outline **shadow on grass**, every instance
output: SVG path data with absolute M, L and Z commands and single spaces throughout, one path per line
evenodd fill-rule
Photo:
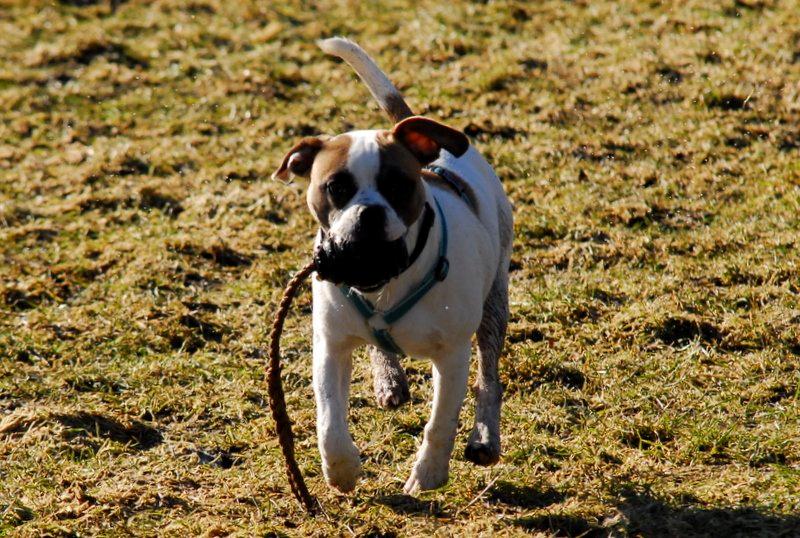
M 727 538 L 740 537 L 787 537 L 800 536 L 800 515 L 784 515 L 771 513 L 748 506 L 725 508 L 706 507 L 689 504 L 675 506 L 658 499 L 649 494 L 625 492 L 622 496 L 622 501 L 618 508 L 626 520 L 625 527 L 629 534 L 656 537 L 679 536 L 690 537 L 722 536 Z
M 800 515 L 787 515 L 771 513 L 750 506 L 722 508 L 707 507 L 690 504 L 673 504 L 659 499 L 648 493 L 638 493 L 625 490 L 619 494 L 616 509 L 610 513 L 593 515 L 549 514 L 522 517 L 511 521 L 514 526 L 526 530 L 562 536 L 589 538 L 621 535 L 653 538 L 668 537 L 705 537 L 744 538 L 791 537 L 800 536 Z
M 499 481 L 488 490 L 488 499 L 495 502 L 511 506 L 529 509 L 542 508 L 565 500 L 565 495 L 552 489 L 541 490 L 532 486 L 515 484 L 507 481 Z
M 513 525 L 528 531 L 545 533 L 549 535 L 588 538 L 603 537 L 618 533 L 618 528 L 610 529 L 604 527 L 596 521 L 585 517 L 560 514 L 547 514 L 543 515 L 524 517 L 513 520 Z
M 113 418 L 96 413 L 79 412 L 71 414 L 54 414 L 51 418 L 70 430 L 76 435 L 87 435 L 110 439 L 118 442 L 127 444 L 136 449 L 144 450 L 149 449 L 161 443 L 163 438 L 159 431 L 143 423 L 135 421 L 125 424 Z
M 440 517 L 447 515 L 438 501 L 424 501 L 409 495 L 399 494 L 380 496 L 375 498 L 375 502 L 388 507 L 396 513 L 410 515 L 428 515 Z

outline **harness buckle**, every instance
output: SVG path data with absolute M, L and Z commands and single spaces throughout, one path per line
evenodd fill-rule
M 366 319 L 366 324 L 374 331 L 384 331 L 388 330 L 389 326 L 386 322 L 381 312 L 374 312 L 370 317 Z
M 434 277 L 439 281 L 444 281 L 448 274 L 449 270 L 449 261 L 446 256 L 441 256 L 438 261 L 435 270 Z

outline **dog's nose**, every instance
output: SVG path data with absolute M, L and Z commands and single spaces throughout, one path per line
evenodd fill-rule
M 356 225 L 355 234 L 357 241 L 380 240 L 384 239 L 385 233 L 385 221 L 386 217 L 384 208 L 378 205 L 368 205 L 363 208 L 360 213 Z

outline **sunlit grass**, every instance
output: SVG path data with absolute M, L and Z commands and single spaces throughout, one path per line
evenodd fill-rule
M 7 3 L 0 17 L 0 535 L 209 535 L 517 535 L 792 535 L 800 533 L 800 408 L 800 255 L 800 85 L 800 13 L 791 2 L 509 2 L 425 4 L 402 2 L 235 2 L 162 0 L 153 2 Z M 393 412 L 376 409 L 365 355 L 357 357 L 351 400 L 351 429 L 362 452 L 365 475 L 352 497 L 337 496 L 324 485 L 318 463 L 310 382 L 310 293 L 298 296 L 285 335 L 285 386 L 302 468 L 326 511 L 322 518 L 306 519 L 289 493 L 266 402 L 264 352 L 269 318 L 285 281 L 308 257 L 314 231 L 301 183 L 283 185 L 267 178 L 299 136 L 389 125 L 348 67 L 323 56 L 313 41 L 334 34 L 350 35 L 376 56 L 416 110 L 463 129 L 495 166 L 515 207 L 516 235 L 512 264 L 510 340 L 502 363 L 504 459 L 492 469 L 476 468 L 460 457 L 472 419 L 472 401 L 465 405 L 448 487 L 413 498 L 400 495 L 430 408 L 430 371 L 426 362 L 407 360 L 413 402 Z

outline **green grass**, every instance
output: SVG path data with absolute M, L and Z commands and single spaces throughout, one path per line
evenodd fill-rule
M 63 2 L 3 2 L 0 25 L 0 535 L 392 535 L 787 536 L 800 534 L 800 85 L 800 10 L 794 0 L 650 2 L 404 2 L 227 2 L 211 1 Z M 298 297 L 285 334 L 285 382 L 301 466 L 326 513 L 314 520 L 305 517 L 289 493 L 267 406 L 264 372 L 267 327 L 282 286 L 309 255 L 314 230 L 301 183 L 286 185 L 267 179 L 286 149 L 300 136 L 389 125 L 348 67 L 323 56 L 313 40 L 336 34 L 351 36 L 372 52 L 405 94 L 413 109 L 465 130 L 496 168 L 515 207 L 516 235 L 511 277 L 512 321 L 501 373 L 506 392 L 503 420 L 504 459 L 492 469 L 476 468 L 460 457 L 473 413 L 466 404 L 448 487 L 413 498 L 400 495 L 429 409 L 429 364 L 408 360 L 414 402 L 392 413 L 375 407 L 366 357 L 356 360 L 351 401 L 352 431 L 364 458 L 365 475 L 353 496 L 337 496 L 322 482 L 310 385 L 310 293 Z

